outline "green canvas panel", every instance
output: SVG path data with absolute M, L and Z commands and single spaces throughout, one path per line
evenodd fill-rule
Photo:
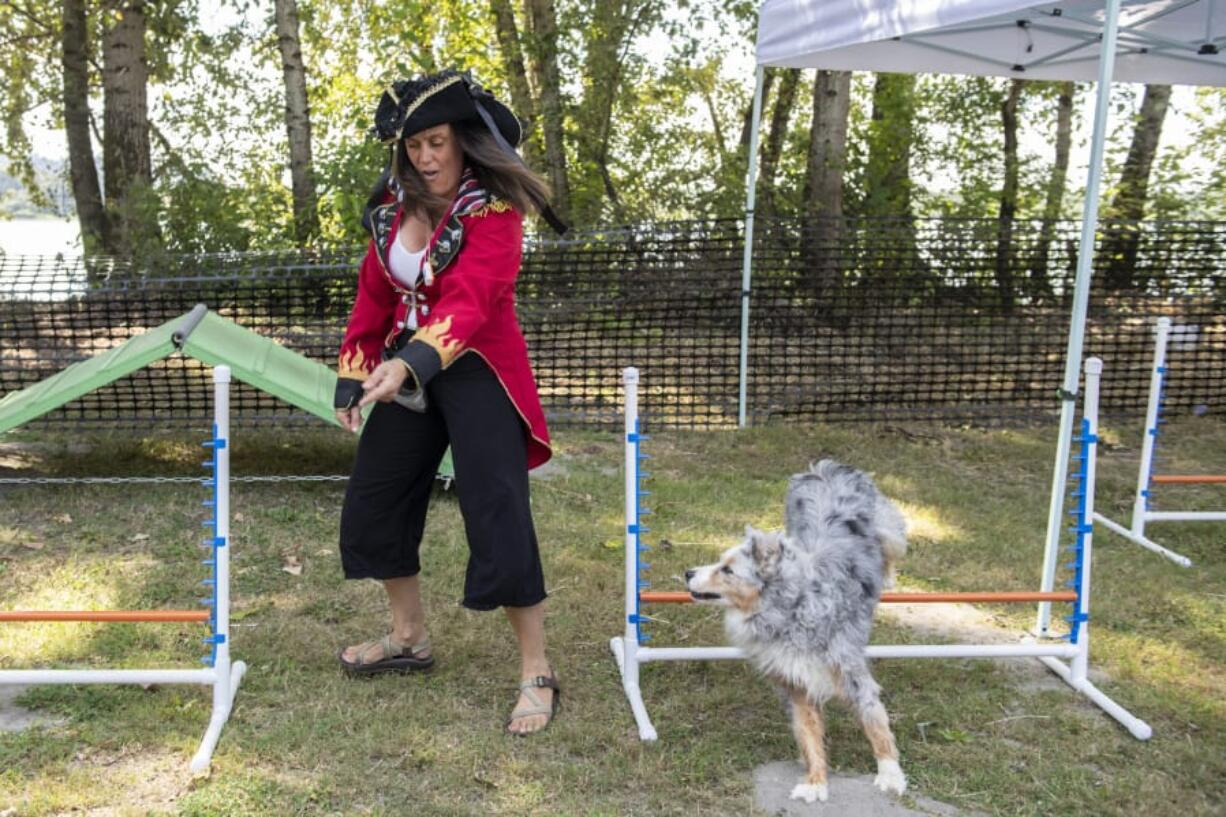
M 187 337 L 182 348 L 184 354 L 211 366 L 228 365 L 236 378 L 277 397 L 334 425 L 340 426 L 332 407 L 337 374 L 326 366 L 282 346 L 270 339 L 210 312 L 201 321 Z
M 165 357 L 176 349 L 172 337 L 188 316 L 180 316 L 94 357 L 74 363 L 58 373 L 25 389 L 7 394 L 0 402 L 0 433 L 6 432 L 55 409 L 75 399 L 145 367 Z
M 228 365 L 237 379 L 262 390 L 339 427 L 333 407 L 336 373 L 326 366 L 278 344 L 272 340 L 212 313 L 208 313 L 187 337 L 182 349 L 184 353 L 208 365 Z M 455 473 L 449 448 L 440 465 L 438 475 L 448 482 Z
M 75 363 L 55 375 L 25 389 L 5 396 L 0 402 L 0 434 L 162 359 L 179 348 L 184 354 L 211 366 L 228 365 L 235 377 L 339 427 L 332 404 L 337 375 L 331 369 L 235 323 L 209 312 L 201 304 L 191 311 L 95 357 Z M 438 476 L 449 484 L 455 473 L 449 448 L 439 468 Z

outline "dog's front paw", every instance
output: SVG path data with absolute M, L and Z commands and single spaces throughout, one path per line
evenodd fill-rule
M 826 802 L 828 798 L 828 789 L 826 784 L 814 784 L 800 783 L 793 788 L 790 794 L 790 798 L 796 800 L 802 800 L 807 803 L 812 803 L 816 801 Z
M 905 792 L 907 784 L 905 777 L 897 761 L 888 759 L 879 759 L 878 764 L 878 773 L 874 781 L 874 785 L 883 792 L 901 795 Z

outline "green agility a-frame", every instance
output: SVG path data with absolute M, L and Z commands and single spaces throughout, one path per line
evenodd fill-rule
M 332 405 L 337 374 L 327 367 L 211 312 L 201 303 L 187 313 L 94 357 L 78 362 L 47 379 L 0 399 L 0 434 L 177 352 L 211 366 L 228 365 L 236 378 L 339 427 Z M 449 450 L 439 468 L 439 477 L 450 483 L 454 473 Z

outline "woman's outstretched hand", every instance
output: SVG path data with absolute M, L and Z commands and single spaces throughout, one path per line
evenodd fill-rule
M 362 384 L 365 393 L 359 402 L 355 410 L 363 407 L 375 401 L 384 402 L 390 402 L 400 390 L 409 374 L 408 368 L 396 359 L 385 361 L 372 371 L 370 375 Z
M 335 409 L 336 416 L 342 427 L 355 433 L 359 431 L 362 421 L 361 409 L 356 406 L 348 408 L 339 408 Z

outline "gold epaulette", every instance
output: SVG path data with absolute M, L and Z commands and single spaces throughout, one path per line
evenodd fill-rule
M 482 207 L 465 215 L 472 217 L 487 216 L 490 212 L 499 213 L 508 211 L 513 209 L 513 205 L 508 201 L 500 199 L 493 199 Z

